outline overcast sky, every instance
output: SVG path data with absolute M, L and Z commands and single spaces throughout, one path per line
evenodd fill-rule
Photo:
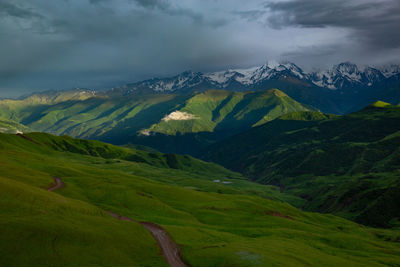
M 286 60 L 291 61 L 308 70 L 328 67 L 346 60 L 361 64 L 372 64 L 398 63 L 400 59 L 400 0 L 394 0 L 190 0 L 6 0 L 0 0 L 0 97 L 16 96 L 33 91 L 52 89 L 65 89 L 77 87 L 105 88 L 155 76 L 172 75 L 186 70 L 201 71 L 212 71 L 238 67 L 249 67 L 263 64 L 268 60 Z

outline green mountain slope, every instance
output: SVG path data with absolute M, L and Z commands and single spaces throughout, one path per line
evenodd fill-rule
M 178 111 L 186 114 L 190 114 L 190 117 L 179 120 L 179 118 L 173 119 L 166 117 L 160 122 L 151 126 L 147 131 L 171 135 L 200 132 L 229 131 L 233 133 L 268 122 L 283 114 L 296 111 L 304 111 L 310 109 L 295 101 L 282 92 L 276 89 L 271 90 L 258 92 L 232 92 L 220 90 L 213 90 L 195 95 L 186 101 Z
M 249 92 L 232 92 L 221 90 L 212 90 L 197 94 L 185 101 L 179 108 L 148 128 L 141 131 L 141 135 L 134 138 L 132 142 L 154 147 L 164 152 L 169 151 L 198 155 L 207 145 L 255 126 L 261 125 L 276 118 L 280 115 L 296 111 L 301 111 L 314 110 L 313 108 L 305 106 L 295 101 L 282 92 L 276 89 L 265 91 Z
M 283 202 L 269 199 L 281 195 L 270 187 L 248 182 L 239 175 L 212 164 L 205 163 L 191 158 L 176 158 L 183 166 L 175 169 L 165 163 L 164 155 L 115 147 L 103 143 L 35 133 L 26 135 L 10 135 L 0 134 L 0 188 L 2 196 L 0 214 L 0 257 L 2 264 L 23 266 L 86 265 L 137 265 L 166 266 L 154 241 L 144 228 L 134 222 L 115 220 L 104 211 L 111 211 L 141 221 L 149 221 L 162 225 L 181 248 L 183 259 L 192 266 L 254 266 L 277 265 L 322 265 L 326 266 L 351 265 L 399 265 L 400 233 L 393 230 L 381 230 L 364 227 L 335 216 L 303 212 Z M 66 186 L 54 192 L 43 190 L 52 184 L 54 175 L 61 178 Z M 138 154 L 145 158 L 154 158 L 152 163 L 132 160 L 129 156 Z M 195 166 L 185 170 L 188 162 Z
M 0 191 L 1 195 L 0 204 L 1 209 L 0 230 L 0 257 L 1 265 L 8 266 L 56 266 L 113 265 L 151 265 L 162 266 L 164 262 L 158 251 L 156 244 L 150 234 L 138 224 L 133 224 L 117 221 L 100 209 L 85 202 L 64 197 L 27 184 L 10 179 L 2 171 L 0 178 Z M 25 174 L 25 179 L 34 179 L 31 183 L 40 185 L 43 180 L 50 181 L 49 177 L 33 176 L 46 174 L 37 172 L 33 174 Z
M 98 138 L 115 130 L 119 132 L 119 138 L 129 139 L 129 134 L 133 134 L 144 127 L 150 126 L 152 122 L 159 120 L 171 107 L 177 105 L 180 101 L 179 97 L 172 95 L 155 95 L 125 98 L 121 97 L 107 97 L 106 95 L 94 94 L 91 92 L 73 90 L 73 91 L 52 92 L 35 95 L 19 100 L 0 100 L 0 118 L 6 119 L 21 123 L 36 131 L 44 131 L 55 134 L 60 135 L 66 134 L 72 136 Z M 178 98 L 177 102 L 173 102 L 174 98 Z
M 242 172 L 256 181 L 279 186 L 285 191 L 306 199 L 307 203 L 303 208 L 310 210 L 334 213 L 364 224 L 383 227 L 398 226 L 400 215 L 399 203 L 400 199 L 399 187 L 400 183 L 400 108 L 381 102 L 377 102 L 358 112 L 343 116 L 327 116 L 320 113 L 296 113 L 283 116 L 276 120 L 233 137 L 211 147 L 205 158 L 219 163 L 234 170 Z
M 97 139 L 117 144 L 124 144 L 132 142 L 150 146 L 166 151 L 181 152 L 192 152 L 170 150 L 168 144 L 175 138 L 170 136 L 203 133 L 213 133 L 203 140 L 207 143 L 218 139 L 222 136 L 228 136 L 253 126 L 262 124 L 288 112 L 309 110 L 310 108 L 302 105 L 278 90 L 236 93 L 219 90 L 213 90 L 202 93 L 192 93 L 185 95 L 163 94 L 135 94 L 125 97 L 102 94 L 96 94 L 90 91 L 79 90 L 60 92 L 53 92 L 34 95 L 21 100 L 0 100 L 0 119 L 11 120 L 24 125 L 36 131 L 46 132 L 58 135 L 68 135 L 81 138 Z M 189 137 L 191 141 L 197 138 Z
M 19 123 L 14 122 L 9 120 L 0 119 L 0 133 L 17 133 L 30 132 L 31 130 L 27 127 Z

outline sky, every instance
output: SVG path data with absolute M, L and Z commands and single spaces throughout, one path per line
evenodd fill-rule
M 377 65 L 400 62 L 400 0 L 179 0 L 0 0 L 0 97 L 14 97 L 36 91 L 77 88 L 105 89 L 148 78 L 172 75 L 188 70 L 205 72 L 262 65 L 268 60 L 291 61 L 306 70 L 326 68 L 344 61 L 350 61 L 362 65 Z

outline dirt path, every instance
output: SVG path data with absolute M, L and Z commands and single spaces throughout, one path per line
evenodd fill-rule
M 180 250 L 176 243 L 172 239 L 166 230 L 160 226 L 156 224 L 149 222 L 138 222 L 141 224 L 148 230 L 149 230 L 155 239 L 157 240 L 158 244 L 162 251 L 164 257 L 170 266 L 175 267 L 183 267 L 187 266 L 183 261 L 180 254 Z
M 136 221 L 128 217 L 119 215 L 109 211 L 105 211 L 111 216 L 118 220 L 135 222 L 139 223 L 149 231 L 157 242 L 160 248 L 165 259 L 170 266 L 175 267 L 185 267 L 187 266 L 183 261 L 181 257 L 180 250 L 178 246 L 172 239 L 166 230 L 160 226 L 156 224 L 149 222 L 142 222 Z M 54 177 L 55 184 L 50 187 L 46 190 L 53 191 L 62 187 L 65 185 L 60 178 Z
M 121 216 L 115 213 L 109 211 L 105 211 L 113 217 L 118 220 L 129 221 L 130 221 L 134 222 L 135 221 L 130 218 L 125 216 Z
M 112 212 L 108 211 L 106 212 L 117 220 L 130 221 L 139 223 L 143 226 L 149 231 L 157 242 L 162 252 L 165 259 L 170 266 L 175 267 L 184 267 L 188 266 L 182 261 L 180 253 L 180 250 L 176 243 L 172 239 L 166 230 L 160 226 L 156 224 L 149 222 L 142 222 L 136 221 L 130 218 L 125 216 L 121 216 Z
M 55 183 L 50 187 L 46 190 L 51 191 L 53 191 L 62 187 L 65 185 L 62 181 L 61 178 L 57 177 L 53 177 Z

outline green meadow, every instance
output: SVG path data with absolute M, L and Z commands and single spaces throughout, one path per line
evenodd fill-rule
M 163 226 L 181 248 L 183 258 L 190 266 L 291 266 L 312 265 L 335 266 L 359 266 L 400 265 L 400 231 L 369 228 L 335 216 L 301 211 L 294 206 L 303 206 L 302 199 L 280 193 L 276 187 L 257 184 L 246 181 L 240 174 L 229 171 L 215 164 L 208 163 L 189 157 L 117 147 L 96 141 L 88 141 L 39 133 L 22 135 L 0 134 L 0 206 L 0 262 L 6 266 L 56 266 L 101 265 L 162 266 L 166 265 L 152 236 L 140 225 L 134 222 L 117 221 L 104 211 L 110 211 L 141 221 L 153 222 Z M 52 193 L 46 190 L 53 182 L 53 177 L 60 177 L 66 186 Z
M 222 141 L 210 147 L 204 158 L 221 164 L 226 167 L 240 172 L 254 181 L 278 186 L 285 192 L 305 199 L 303 209 L 334 214 L 374 227 L 400 227 L 400 182 L 400 107 L 379 101 L 357 112 L 342 116 L 328 115 L 317 112 L 297 112 L 284 115 L 273 121 Z

